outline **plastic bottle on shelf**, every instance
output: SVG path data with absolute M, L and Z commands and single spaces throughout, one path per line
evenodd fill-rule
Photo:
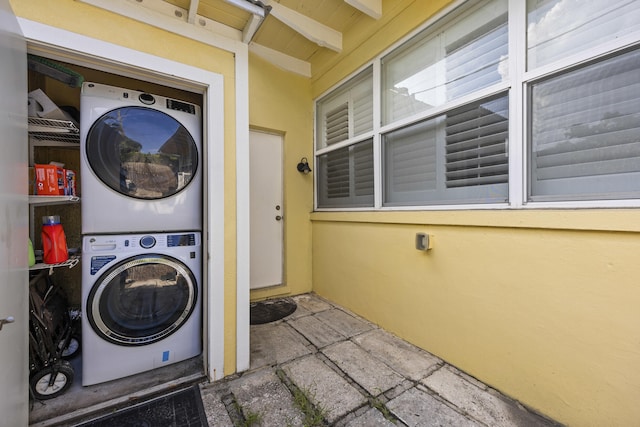
M 35 265 L 35 255 L 32 242 L 30 238 L 28 241 L 28 263 L 29 267 Z
M 60 216 L 44 216 L 43 219 L 42 231 L 43 253 L 43 261 L 47 264 L 56 264 L 68 260 L 68 251 L 65 234 L 62 226 L 60 223 Z

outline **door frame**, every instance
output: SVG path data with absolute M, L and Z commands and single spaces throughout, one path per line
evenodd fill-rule
M 207 164 L 203 178 L 204 197 L 203 236 L 218 236 L 214 239 L 207 239 L 203 246 L 208 255 L 203 263 L 203 320 L 203 340 L 205 372 L 211 381 L 222 378 L 224 374 L 225 287 L 224 238 L 224 97 L 223 76 L 206 70 L 187 65 L 22 18 L 17 18 L 27 43 L 28 51 L 52 58 L 130 77 L 140 78 L 140 73 L 168 86 L 195 91 L 203 94 L 203 158 Z M 248 170 L 248 49 L 246 44 L 234 43 L 235 63 L 236 131 L 237 245 L 236 370 L 246 370 L 249 366 L 249 233 L 242 230 L 249 230 L 249 197 Z M 229 42 L 225 39 L 220 48 L 228 50 Z

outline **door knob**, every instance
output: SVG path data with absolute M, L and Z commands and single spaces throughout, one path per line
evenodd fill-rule
M 13 316 L 8 316 L 8 317 L 4 319 L 0 319 L 0 329 L 1 331 L 4 324 L 14 323 L 15 320 Z
M 274 218 L 278 221 L 282 220 L 282 216 L 278 215 Z

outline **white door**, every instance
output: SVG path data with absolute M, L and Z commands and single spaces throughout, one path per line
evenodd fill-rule
M 252 131 L 250 135 L 250 288 L 255 289 L 282 284 L 283 268 L 283 196 L 282 169 L 283 141 L 281 136 L 267 133 Z
M 27 258 L 28 238 L 27 162 L 28 153 L 26 124 L 27 106 L 27 73 L 26 44 L 22 36 L 16 19 L 7 0 L 0 0 L 0 75 L 2 79 L 0 86 L 0 149 L 2 153 L 0 157 L 0 322 L 2 326 L 0 334 L 0 424 L 8 426 L 28 426 L 28 287 Z

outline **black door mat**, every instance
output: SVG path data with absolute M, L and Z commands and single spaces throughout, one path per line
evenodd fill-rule
M 250 306 L 250 324 L 253 325 L 269 323 L 279 320 L 293 313 L 297 308 L 296 303 L 290 299 L 286 298 L 285 299 L 269 300 L 253 303 Z
M 192 387 L 117 411 L 110 415 L 76 426 L 80 427 L 161 427 L 165 426 L 178 427 L 207 427 L 208 425 L 198 385 Z

